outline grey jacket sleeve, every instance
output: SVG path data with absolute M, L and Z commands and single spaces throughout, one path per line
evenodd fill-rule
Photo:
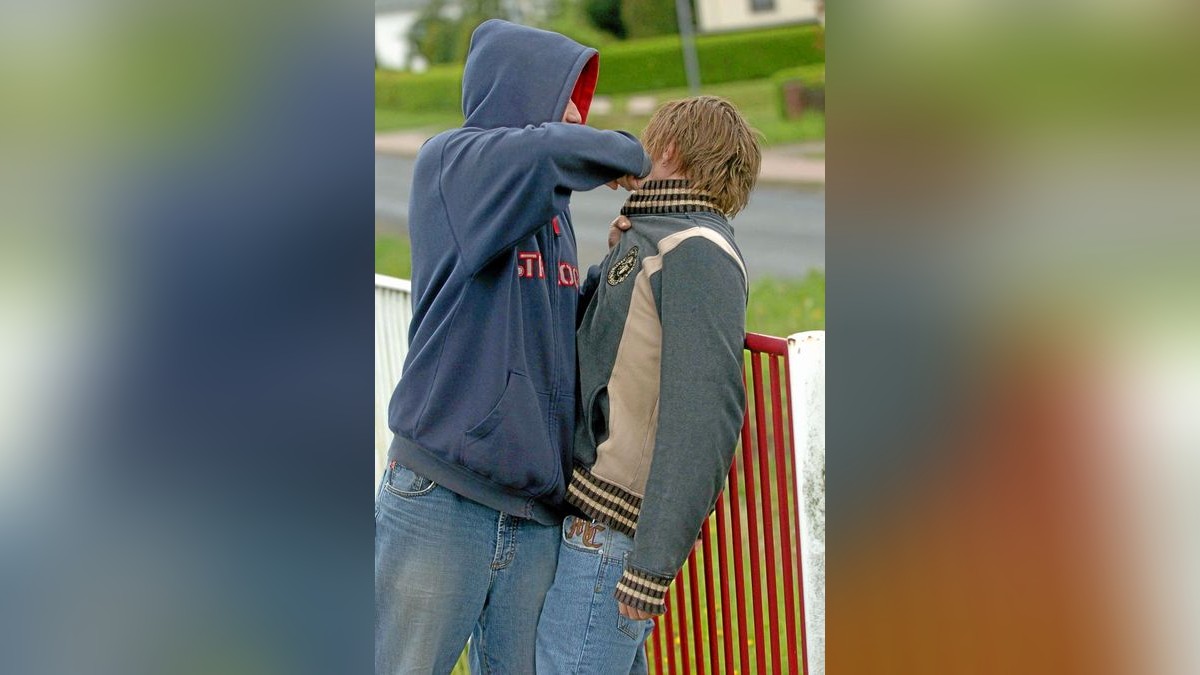
M 637 526 L 634 547 L 615 595 L 619 601 L 651 613 L 663 613 L 667 588 L 688 557 L 726 479 L 744 417 L 743 351 L 745 327 L 746 288 L 742 270 L 734 259 L 710 241 L 694 237 L 664 256 L 660 279 L 659 311 L 662 328 L 661 376 L 658 423 L 653 457 Z

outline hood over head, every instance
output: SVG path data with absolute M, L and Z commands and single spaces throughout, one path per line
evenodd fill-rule
M 586 123 L 598 73 L 598 52 L 560 34 L 493 19 L 481 24 L 473 33 L 463 76 L 463 111 L 466 126 L 483 128 L 516 127 L 561 121 L 569 99 L 574 101 Z

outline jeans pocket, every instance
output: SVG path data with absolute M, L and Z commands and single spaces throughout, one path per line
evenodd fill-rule
M 374 503 L 375 518 L 378 520 L 380 499 L 382 496 L 385 486 L 389 480 L 391 471 L 391 467 L 385 467 L 378 486 L 376 488 Z
M 617 618 L 617 627 L 619 631 L 629 638 L 639 643 L 644 640 L 648 633 L 650 627 L 653 623 L 653 619 L 640 620 L 630 619 L 618 613 Z
M 384 478 L 383 485 L 384 490 L 396 496 L 404 498 L 413 498 L 427 494 L 433 490 L 437 485 L 431 481 L 417 474 L 410 469 L 398 464 L 392 464 Z
M 607 525 L 585 520 L 574 516 L 568 516 L 563 520 L 561 544 L 573 550 L 601 557 L 603 562 L 611 562 L 605 552 L 605 546 Z

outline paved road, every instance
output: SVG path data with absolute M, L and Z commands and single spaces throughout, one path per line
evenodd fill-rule
M 765 276 L 786 277 L 802 276 L 812 267 L 824 269 L 825 230 L 824 225 L 824 190 L 761 185 L 753 194 L 749 206 L 732 221 L 738 244 L 746 260 L 752 279 Z M 581 267 L 597 262 L 605 254 L 607 225 L 617 213 L 627 194 L 624 190 L 612 191 L 604 187 L 585 193 L 576 193 L 572 198 L 572 212 L 576 230 Z M 411 186 L 412 160 L 405 157 L 375 154 L 375 207 L 377 227 L 380 232 L 406 234 L 409 190 Z

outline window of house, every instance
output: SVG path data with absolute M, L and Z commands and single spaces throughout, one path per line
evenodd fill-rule
M 775 0 L 750 0 L 751 6 L 751 10 L 754 12 L 773 11 L 775 8 Z

